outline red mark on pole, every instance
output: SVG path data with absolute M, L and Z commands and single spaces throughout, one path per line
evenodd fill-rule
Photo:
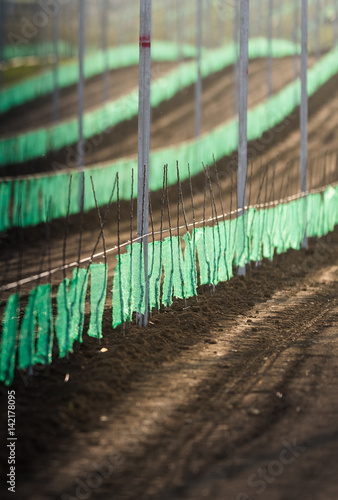
M 140 46 L 141 47 L 150 48 L 151 44 L 151 42 L 150 35 L 143 35 L 145 36 L 140 36 L 139 42 Z

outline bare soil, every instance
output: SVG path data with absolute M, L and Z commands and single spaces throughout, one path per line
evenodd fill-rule
M 337 473 L 338 401 L 337 397 L 338 303 L 338 231 L 328 238 L 311 242 L 308 250 L 292 251 L 258 267 L 252 265 L 245 279 L 237 277 L 217 287 L 213 296 L 207 286 L 202 290 L 197 301 L 175 302 L 172 309 L 155 312 L 146 330 L 132 324 L 125 334 L 111 329 L 111 309 L 106 310 L 104 320 L 104 338 L 101 344 L 86 337 L 83 345 L 77 346 L 69 361 L 55 360 L 49 370 L 36 373 L 32 385 L 25 386 L 25 374 L 17 374 L 13 387 L 16 392 L 17 476 L 17 494 L 20 499 L 84 498 L 86 491 L 89 498 L 146 499 L 240 499 L 259 498 L 291 500 L 302 498 L 337 500 Z M 6 437 L 6 411 L 1 411 L 1 431 Z M 7 450 L 2 446 L 1 456 L 5 471 Z M 7 389 L 0 388 L 5 402 Z
M 104 337 L 101 344 L 85 335 L 83 345 L 77 345 L 69 361 L 56 359 L 49 369 L 37 369 L 29 385 L 26 373 L 17 371 L 13 387 L 16 392 L 17 476 L 17 495 L 20 500 L 37 500 L 77 498 L 171 500 L 207 498 L 214 500 L 252 500 L 259 498 L 270 500 L 336 500 L 338 496 L 338 400 L 337 396 L 338 342 L 338 230 L 324 239 L 310 241 L 309 250 L 291 251 L 259 266 L 251 266 L 245 279 L 238 277 L 218 286 L 214 295 L 208 287 L 201 287 L 197 301 L 175 302 L 171 308 L 154 313 L 146 330 L 132 324 L 125 333 L 111 328 L 111 293 L 104 313 Z M 286 196 L 298 190 L 298 163 L 299 119 L 297 111 L 282 129 L 271 131 L 273 137 L 259 150 L 251 174 L 251 200 L 256 200 L 264 170 L 259 163 L 280 156 L 269 170 L 275 188 L 261 194 L 261 201 Z M 337 77 L 333 79 L 310 100 L 309 151 L 337 150 L 337 101 Z M 36 269 L 46 230 L 43 226 L 22 232 L 13 230 L 2 241 L 1 257 L 11 253 L 11 259 L 3 258 L 11 267 L 6 277 L 16 279 L 21 265 L 28 275 Z M 310 179 L 311 188 L 338 179 L 334 154 L 332 160 L 313 163 Z M 93 211 L 85 221 L 82 252 L 90 254 L 98 228 Z M 53 223 L 53 265 L 62 262 L 64 220 Z M 66 261 L 77 257 L 79 219 L 74 217 L 70 222 Z M 1 387 L 0 429 L 4 444 L 7 434 L 7 388 Z M 197 218 L 203 215 L 203 180 L 201 176 L 193 181 Z M 129 227 L 129 204 L 122 204 L 121 238 L 127 240 Z M 222 180 L 225 210 L 236 202 L 231 197 L 230 180 L 228 176 Z M 116 206 L 109 222 L 107 245 L 116 243 Z M 160 219 L 160 196 L 155 192 L 153 202 L 155 225 Z M 2 445 L 0 452 L 3 479 L 7 471 L 7 447 Z M 219 166 L 221 172 L 231 159 L 224 159 Z M 190 186 L 184 185 L 184 193 L 188 198 Z M 169 194 L 175 204 L 174 187 Z M 187 205 L 187 213 L 191 221 L 191 208 Z M 85 332 L 89 322 L 89 312 L 86 316 Z M 12 498 L 5 490 L 2 498 Z M 261 88 L 264 80 L 264 70 L 261 74 Z M 115 266 L 110 258 L 110 272 Z

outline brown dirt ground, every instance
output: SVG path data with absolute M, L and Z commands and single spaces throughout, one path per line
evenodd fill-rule
M 132 324 L 125 334 L 111 329 L 111 309 L 108 304 L 104 317 L 104 338 L 100 346 L 86 335 L 84 344 L 76 347 L 70 361 L 56 360 L 48 370 L 36 370 L 32 385 L 27 385 L 26 373 L 17 373 L 14 385 L 17 402 L 17 482 L 19 499 L 96 498 L 173 500 L 198 498 L 247 500 L 259 498 L 270 500 L 334 500 L 338 499 L 337 472 L 338 403 L 337 398 L 338 230 L 327 238 L 310 242 L 309 250 L 291 251 L 259 267 L 251 266 L 245 280 L 238 277 L 216 288 L 216 293 L 211 296 L 208 287 L 201 288 L 198 302 L 189 301 L 186 308 L 180 301 L 175 301 L 172 309 L 155 312 L 146 331 Z M 276 158 L 277 148 L 283 156 L 275 165 L 276 191 L 263 194 L 263 200 L 289 194 L 297 188 L 297 164 L 298 116 L 297 112 L 281 131 L 273 130 L 272 140 L 259 150 L 252 177 L 252 200 L 256 197 L 261 175 L 260 158 Z M 338 102 L 335 77 L 310 100 L 310 151 L 337 149 L 335 113 L 330 114 Z M 21 236 L 26 239 L 24 271 L 32 272 L 46 231 L 41 227 L 22 233 L 13 231 L 2 247 L 13 254 L 19 250 Z M 336 162 L 323 159 L 313 164 L 311 187 L 337 178 Z M 62 261 L 63 221 L 53 224 L 53 264 Z M 90 252 L 97 229 L 94 213 L 90 213 L 84 235 L 83 252 Z M 78 218 L 70 221 L 67 260 L 77 254 Z M 198 178 L 194 182 L 197 215 L 202 215 L 203 183 Z M 222 182 L 226 210 L 230 205 L 229 190 L 230 180 Z M 7 450 L 4 445 L 0 451 L 2 470 L 6 471 Z M 6 413 L 0 411 L 1 435 L 6 436 Z M 154 200 L 154 219 L 159 220 L 159 201 Z M 107 234 L 108 243 L 116 242 L 111 225 Z M 12 261 L 13 276 L 17 276 L 19 259 Z M 7 389 L 1 387 L 1 396 L 6 406 Z M 122 229 L 123 237 L 128 238 L 128 222 Z M 294 159 L 294 168 L 286 168 L 287 162 Z M 174 188 L 169 192 L 175 200 Z
M 151 149 L 155 149 L 167 147 L 195 137 L 195 86 L 193 85 L 182 90 L 171 99 L 162 103 L 152 111 L 151 136 Z M 222 71 L 212 75 L 203 80 L 202 105 L 202 133 L 210 130 L 233 117 L 234 106 L 233 102 L 234 80 L 232 66 Z M 135 117 L 130 120 L 119 124 L 108 131 L 87 141 L 85 162 L 87 166 L 124 157 L 137 155 L 138 131 L 138 119 Z M 18 165 L 11 165 L 1 169 L 1 176 L 15 176 L 48 171 L 52 169 L 73 168 L 77 166 L 76 152 L 76 144 L 70 147 Z M 249 69 L 249 92 L 248 105 L 250 109 L 266 98 L 266 60 L 250 60 Z M 277 92 L 294 79 L 294 62 L 292 57 L 273 60 L 273 93 Z M 117 76 L 119 94 L 127 92 L 123 88 L 123 69 Z M 155 74 L 160 76 L 171 66 L 159 65 Z M 134 80 L 136 76 L 129 67 L 125 77 L 128 78 L 128 70 Z M 309 67 L 314 61 L 312 57 L 309 61 Z M 14 116 L 14 123 L 17 122 L 17 116 Z M 90 87 L 96 89 L 97 84 Z M 130 84 L 130 89 L 136 86 Z
M 85 498 L 76 489 L 81 479 L 97 498 L 139 499 L 254 498 L 259 487 L 259 469 L 265 470 L 265 489 L 260 498 L 291 500 L 303 498 L 336 500 L 337 496 L 337 399 L 338 231 L 328 238 L 311 242 L 308 250 L 292 251 L 258 267 L 251 266 L 245 279 L 237 277 L 217 287 L 214 295 L 204 286 L 197 301 L 175 301 L 173 307 L 154 313 L 146 330 L 132 324 L 125 334 L 111 328 L 111 308 L 106 309 L 104 320 L 104 338 L 101 345 L 85 336 L 84 344 L 76 346 L 70 361 L 56 360 L 48 370 L 36 371 L 32 385 L 25 386 L 26 375 L 17 373 L 13 387 L 16 392 L 17 477 L 19 499 Z M 288 464 L 278 462 L 281 451 L 288 445 L 299 445 L 287 456 Z M 104 462 L 109 468 L 105 480 L 93 474 Z M 1 411 L 1 432 L 6 436 L 6 413 Z M 7 451 L 3 446 L 0 454 L 4 468 Z M 1 387 L 2 396 L 5 401 L 7 389 Z M 247 496 L 236 496 L 245 491 Z

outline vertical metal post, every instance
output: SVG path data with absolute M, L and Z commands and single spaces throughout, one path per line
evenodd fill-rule
M 262 28 L 262 0 L 257 0 L 256 15 L 256 36 L 262 36 L 261 30 Z M 237 5 L 237 2 L 236 3 Z
M 267 66 L 267 96 L 271 98 L 272 92 L 272 39 L 273 17 L 273 0 L 268 0 L 268 5 L 267 28 L 268 49 Z
M 238 153 L 238 176 L 237 207 L 239 210 L 238 215 L 244 214 L 244 210 L 246 205 L 246 190 L 247 168 L 247 116 L 248 94 L 248 50 L 249 28 L 249 0 L 240 0 L 240 51 L 239 74 L 239 130 Z M 238 270 L 238 275 L 245 275 L 245 267 Z
M 53 96 L 53 121 L 56 122 L 59 120 L 59 85 L 58 81 L 59 65 L 59 52 L 60 30 L 61 6 L 59 5 L 56 11 L 54 19 L 53 28 L 53 53 L 54 57 L 53 64 L 53 79 L 54 83 Z
M 4 81 L 4 43 L 5 15 L 5 8 L 4 1 L 0 0 L 0 89 L 1 91 Z
M 278 23 L 278 31 L 277 38 L 282 39 L 283 37 L 283 0 L 279 0 L 279 4 Z
M 177 36 L 178 54 L 179 62 L 182 62 L 183 58 L 183 54 L 184 32 L 184 9 L 185 5 L 184 4 L 184 0 L 176 0 L 176 13 L 177 17 L 176 20 Z
M 316 37 L 316 46 L 315 48 L 316 58 L 317 62 L 319 60 L 321 56 L 320 37 L 320 29 L 321 9 L 321 4 L 320 0 L 316 0 L 315 11 L 315 15 Z
M 301 52 L 301 98 L 300 121 L 301 133 L 300 156 L 300 189 L 302 193 L 306 193 L 307 189 L 307 170 L 308 148 L 308 106 L 307 83 L 308 46 L 308 0 L 302 0 L 301 31 L 302 31 Z M 305 234 L 302 245 L 303 249 L 307 247 L 307 235 Z
M 239 5 L 237 1 L 234 6 L 234 11 L 233 34 L 233 39 L 235 52 L 234 73 L 234 88 L 233 92 L 234 96 L 233 98 L 234 102 L 234 106 L 233 111 L 234 116 L 238 116 L 239 96 L 239 61 L 238 44 L 239 20 Z
M 338 41 L 338 0 L 335 0 L 334 3 L 334 12 L 333 31 L 333 45 L 336 46 Z
M 108 38 L 108 28 L 110 8 L 110 0 L 102 0 L 101 6 L 102 22 L 102 48 L 104 61 L 103 84 L 103 100 L 106 101 L 109 99 L 109 69 Z
M 85 159 L 84 148 L 83 126 L 84 104 L 84 87 L 85 83 L 84 78 L 84 61 L 85 39 L 85 6 L 86 0 L 79 0 L 78 7 L 79 5 L 79 20 L 78 43 L 79 72 L 78 91 L 78 127 L 79 131 L 78 144 L 78 167 L 81 173 L 83 171 Z M 82 181 L 80 185 L 80 191 L 79 195 L 80 199 L 80 213 L 82 210 L 84 199 L 84 194 L 83 175 L 82 177 Z
M 197 32 L 196 37 L 197 43 L 197 79 L 195 89 L 195 136 L 199 137 L 201 133 L 202 107 L 202 87 L 201 66 L 202 44 L 202 0 L 197 0 Z
M 137 314 L 137 320 L 142 326 L 146 326 L 148 322 L 148 237 L 144 235 L 148 234 L 149 198 L 149 162 L 150 140 L 150 120 L 151 116 L 150 99 L 151 67 L 151 0 L 140 0 L 140 27 L 139 50 L 140 54 L 139 59 L 139 104 L 138 127 L 138 176 L 137 219 L 137 236 L 142 239 L 143 244 L 145 293 L 145 315 Z
M 295 0 L 294 14 L 293 19 L 294 20 L 293 25 L 293 41 L 295 45 L 298 45 L 299 41 L 298 33 L 299 25 L 299 0 Z M 294 71 L 294 78 L 295 82 L 298 79 L 299 75 L 299 56 L 297 52 L 298 51 L 295 51 L 293 59 Z M 298 90 L 296 87 L 294 99 L 295 99 L 295 104 L 299 105 L 298 96 Z

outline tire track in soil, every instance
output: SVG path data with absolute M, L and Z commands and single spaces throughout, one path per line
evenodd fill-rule
M 115 407 L 104 432 L 74 437 L 71 445 L 65 443 L 58 458 L 50 459 L 50 466 L 44 469 L 36 469 L 35 484 L 49 485 L 34 493 L 35 500 L 58 498 L 63 491 L 74 495 L 74 489 L 69 488 L 77 476 L 86 481 L 94 462 L 99 463 L 113 450 L 120 462 L 101 487 L 92 489 L 101 498 L 136 499 L 237 498 L 224 495 L 224 486 L 240 493 L 245 483 L 242 477 L 236 484 L 236 478 L 250 466 L 255 465 L 250 457 L 239 459 L 241 449 L 249 448 L 249 453 L 260 456 L 256 444 L 258 439 L 273 440 L 275 429 L 288 417 L 292 424 L 295 407 L 309 408 L 316 395 L 312 389 L 312 399 L 308 399 L 308 392 L 297 386 L 304 366 L 311 361 L 311 352 L 325 331 L 325 327 L 337 318 L 338 295 L 337 272 L 337 247 L 333 247 L 335 252 L 332 265 L 306 275 L 296 267 L 292 273 L 295 279 L 279 289 L 266 302 L 254 304 L 244 315 L 237 315 L 235 311 L 228 316 L 216 294 L 213 298 L 218 306 L 215 322 L 210 330 L 211 341 L 204 346 L 199 343 L 186 351 L 173 362 L 164 363 L 160 368 L 135 384 L 120 404 Z M 25 485 L 23 499 L 34 497 L 29 493 L 30 488 Z M 323 367 L 317 366 L 319 379 Z M 268 497 L 292 499 L 300 497 Z M 337 353 L 337 343 L 331 357 Z M 208 488 L 214 492 L 209 497 Z

